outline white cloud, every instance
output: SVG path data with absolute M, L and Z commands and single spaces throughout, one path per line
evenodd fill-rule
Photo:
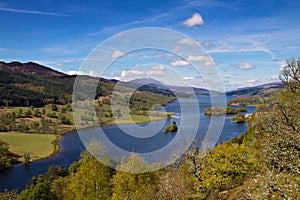
M 206 56 L 193 56 L 191 55 L 187 57 L 187 60 L 190 62 L 205 62 L 210 61 L 210 58 Z
M 248 79 L 250 80 L 246 80 L 247 85 L 248 84 L 252 84 L 258 82 L 254 79 Z
M 195 56 L 191 55 L 187 57 L 187 60 L 190 62 L 204 62 L 204 65 L 207 66 L 213 66 L 214 64 L 213 60 L 208 56 Z
M 196 78 L 192 77 L 188 76 L 189 77 L 183 77 L 183 80 L 194 80 Z
M 180 39 L 178 42 L 179 44 L 188 45 L 195 45 L 197 42 L 189 38 L 182 38 L 184 39 Z
M 148 71 L 138 70 L 130 70 L 126 71 L 124 69 L 121 73 L 121 77 L 124 78 L 130 78 L 132 77 L 137 78 L 142 77 L 155 76 L 159 76 L 163 75 L 163 71 L 147 70 Z
M 185 60 L 181 60 L 177 59 L 178 60 L 173 60 L 170 64 L 172 65 L 170 66 L 177 67 L 181 67 L 186 66 L 190 64 L 189 62 Z
M 117 58 L 122 56 L 123 55 L 125 54 L 121 51 L 119 50 L 117 50 L 113 52 L 111 56 L 111 58 Z
M 99 76 L 93 71 L 85 72 L 81 71 L 71 70 L 72 71 L 68 71 L 67 74 L 70 75 L 87 75 L 95 77 Z
M 155 65 L 149 68 L 145 68 L 142 70 L 133 69 L 129 70 L 123 70 L 121 73 L 121 77 L 127 79 L 134 78 L 138 78 L 156 76 L 160 76 L 164 75 L 165 70 L 166 70 L 165 66 L 161 65 Z
M 183 22 L 183 26 L 184 25 L 188 27 L 192 27 L 196 25 L 203 25 L 204 23 L 204 21 L 202 17 L 199 13 L 194 13 L 194 15 L 190 18 L 189 18 Z
M 246 70 L 256 68 L 250 63 L 246 62 L 242 62 L 236 66 L 240 69 Z
M 165 71 L 165 69 L 166 69 L 164 65 L 154 65 L 156 66 L 152 66 L 151 69 L 157 71 Z

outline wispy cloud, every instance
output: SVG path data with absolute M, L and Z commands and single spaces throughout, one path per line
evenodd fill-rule
M 32 10 L 17 9 L 13 8 L 8 8 L 2 7 L 1 6 L 0 11 L 12 12 L 16 13 L 33 14 L 40 15 L 55 16 L 66 17 L 70 17 L 71 15 L 64 14 L 53 12 L 48 12 Z
M 69 55 L 73 56 L 78 54 L 82 54 L 82 53 L 86 54 L 92 50 L 95 46 L 95 42 L 88 40 L 83 39 L 83 40 L 76 41 L 72 40 L 64 42 L 65 43 L 56 44 L 52 44 L 46 47 L 42 48 L 41 49 L 42 52 L 51 54 L 56 55 Z

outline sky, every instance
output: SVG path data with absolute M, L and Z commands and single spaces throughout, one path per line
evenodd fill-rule
M 124 80 L 128 80 L 138 77 L 137 75 L 146 75 L 153 74 L 170 79 L 167 75 L 169 69 L 173 67 L 181 75 L 181 79 L 194 86 L 203 87 L 198 74 L 189 69 L 192 60 L 202 59 L 206 67 L 216 67 L 221 77 L 226 90 L 278 81 L 279 71 L 289 57 L 300 57 L 300 0 L 287 0 L 283 1 L 275 0 L 161 0 L 142 1 L 134 0 L 129 1 L 117 0 L 113 1 L 99 0 L 74 1 L 60 0 L 8 0 L 0 0 L 0 21 L 1 25 L 0 38 L 0 60 L 7 62 L 15 61 L 26 62 L 33 61 L 70 74 L 74 73 L 96 75 L 95 71 L 84 71 L 82 65 L 93 49 L 109 38 L 121 35 L 123 31 L 127 31 L 135 28 L 156 27 L 175 31 L 183 34 L 194 41 L 203 48 L 205 55 L 190 55 L 185 58 L 176 56 L 176 50 L 170 52 L 154 49 L 147 49 L 125 53 L 120 49 L 115 48 L 111 56 L 114 60 L 105 74 L 101 74 L 106 78 L 114 78 Z M 190 40 L 186 38 L 175 42 L 177 46 L 190 44 Z

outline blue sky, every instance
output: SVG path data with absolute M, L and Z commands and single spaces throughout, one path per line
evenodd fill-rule
M 288 57 L 300 57 L 300 1 L 296 0 L 281 1 L 277 0 L 228 0 L 224 1 L 210 0 L 198 0 L 194 1 L 186 0 L 118 1 L 83 1 L 75 0 L 71 1 L 61 0 L 14 0 L 0 1 L 0 21 L 1 25 L 0 38 L 0 59 L 9 62 L 15 60 L 24 62 L 34 61 L 65 72 L 78 72 L 82 63 L 92 49 L 104 40 L 120 32 L 134 28 L 151 27 L 159 27 L 166 28 L 181 32 L 199 42 L 214 61 L 222 77 L 227 90 L 245 86 L 249 86 L 276 81 L 281 67 Z M 167 66 L 178 60 L 171 56 L 154 57 L 162 52 L 148 50 L 144 52 L 134 53 L 115 62 L 114 70 L 107 74 L 107 78 L 120 78 L 132 67 L 149 63 L 161 64 Z M 193 73 L 181 68 L 185 80 L 197 86 Z M 186 64 L 182 62 L 182 67 Z

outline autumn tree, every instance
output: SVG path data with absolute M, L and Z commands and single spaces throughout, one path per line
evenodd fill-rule
M 154 169 L 146 163 L 142 158 L 135 154 L 131 154 L 131 155 L 126 162 L 121 164 L 117 167 L 117 171 L 112 180 L 113 186 L 113 193 L 112 200 L 127 199 L 135 200 L 146 199 L 150 200 L 152 199 L 156 199 L 156 195 L 158 191 L 158 184 L 159 180 L 158 176 L 156 172 L 149 172 Z M 140 173 L 136 173 L 139 171 Z
M 187 199 L 191 195 L 191 191 L 188 184 L 186 184 L 186 181 L 182 173 L 180 173 L 177 169 L 173 168 L 169 168 L 165 173 L 160 176 L 159 183 L 159 190 L 157 194 L 157 198 L 159 199 L 168 200 L 181 200 Z

